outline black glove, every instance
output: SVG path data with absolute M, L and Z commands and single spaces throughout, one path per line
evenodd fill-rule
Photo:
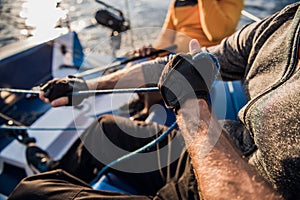
M 50 100 L 50 102 L 58 98 L 66 96 L 68 97 L 68 106 L 73 105 L 77 105 L 81 103 L 84 98 L 88 97 L 88 95 L 72 95 L 73 92 L 79 91 L 88 90 L 88 87 L 84 79 L 75 77 L 73 76 L 69 76 L 65 79 L 55 79 L 51 80 L 44 84 L 40 86 L 42 91 L 44 91 L 44 96 Z
M 209 99 L 209 91 L 215 79 L 218 74 L 218 69 L 219 67 L 217 59 L 210 54 L 206 53 L 198 53 L 193 57 L 189 54 L 178 54 L 171 60 L 167 63 L 163 71 L 158 84 L 162 97 L 165 103 L 167 108 L 172 109 L 179 109 L 182 104 L 189 98 L 203 98 L 207 100 Z

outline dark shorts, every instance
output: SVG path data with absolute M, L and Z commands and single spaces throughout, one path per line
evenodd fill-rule
M 87 184 L 92 181 L 98 171 L 106 164 L 129 152 L 133 151 L 148 143 L 165 131 L 167 128 L 154 123 L 147 123 L 139 121 L 132 121 L 126 118 L 109 115 L 104 115 L 94 122 L 82 136 L 72 147 L 62 159 L 60 163 L 60 169 L 25 178 L 16 188 L 11 195 L 9 199 L 150 199 L 199 199 L 198 194 L 197 185 L 190 162 L 190 159 L 184 147 L 184 143 L 179 131 L 174 131 L 158 145 L 151 148 L 146 152 L 138 155 L 126 160 L 115 166 L 110 172 L 128 181 L 128 183 L 139 191 L 139 195 L 125 194 L 114 192 L 94 190 Z

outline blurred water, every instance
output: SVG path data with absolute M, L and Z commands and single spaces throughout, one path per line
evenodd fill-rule
M 102 26 L 96 24 L 94 17 L 96 11 L 104 7 L 93 0 L 0 0 L 0 47 L 19 40 L 22 40 L 36 34 L 43 34 L 54 27 L 68 27 L 72 30 L 77 31 L 86 52 L 92 51 L 95 52 L 99 51 L 100 54 L 111 54 L 110 39 L 111 30 Z M 120 54 L 146 43 L 151 43 L 156 37 L 159 32 L 171 0 L 107 0 L 103 0 L 114 7 L 123 11 L 125 17 L 130 20 L 131 30 L 122 35 L 122 44 Z M 272 14 L 289 4 L 296 2 L 298 0 L 245 0 L 245 10 L 260 18 L 263 18 Z M 239 27 L 246 23 L 252 21 L 243 16 Z

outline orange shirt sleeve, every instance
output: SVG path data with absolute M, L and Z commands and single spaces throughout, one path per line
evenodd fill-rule
M 173 19 L 172 19 L 174 16 L 174 8 L 175 0 L 173 0 L 170 5 L 168 9 L 167 15 L 166 15 L 163 27 L 161 28 L 164 29 L 168 29 L 175 30 L 175 26 L 173 22 Z
M 175 31 L 174 31 L 176 28 L 173 22 L 174 14 L 174 8 L 175 0 L 173 0 L 170 4 L 164 23 L 161 30 L 160 34 L 157 39 L 153 45 L 153 47 L 158 49 L 167 47 L 173 44 L 175 39 Z
M 244 6 L 244 1 L 242 0 L 198 0 L 200 17 L 201 25 L 205 34 L 210 41 L 217 41 L 234 33 L 237 25 L 241 16 L 241 12 Z

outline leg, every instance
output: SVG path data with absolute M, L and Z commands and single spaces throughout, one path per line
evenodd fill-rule
M 135 120 L 139 120 L 143 121 L 148 117 L 151 106 L 158 103 L 162 100 L 159 92 L 152 92 L 150 93 L 139 93 L 138 95 L 140 100 L 144 102 L 144 108 L 131 117 L 130 118 L 130 119 Z
M 193 170 L 189 156 L 186 151 L 185 153 L 180 159 L 178 163 L 178 167 L 176 171 L 176 173 L 166 185 L 159 190 L 156 194 L 154 198 L 155 199 L 165 199 L 180 200 L 184 199 L 195 200 L 199 200 L 200 198 L 198 194 L 198 188 L 196 179 L 194 175 Z
M 136 188 L 144 194 L 149 195 L 155 195 L 157 191 L 170 182 L 178 182 L 178 180 L 185 176 L 189 178 L 191 174 L 190 171 L 191 166 L 190 165 L 189 158 L 185 149 L 183 139 L 178 131 L 174 130 L 167 138 L 158 145 L 150 150 L 146 153 L 140 154 L 117 165 L 114 173 L 126 179 Z M 140 121 L 132 121 L 128 119 L 109 115 L 110 116 L 104 116 L 100 121 L 101 126 L 109 141 L 104 143 L 100 152 L 106 158 L 110 156 L 114 157 L 113 160 L 123 155 L 121 151 L 119 156 L 118 152 L 114 152 L 110 145 L 106 144 L 110 142 L 114 144 L 119 148 L 126 151 L 131 152 L 137 149 L 151 141 L 167 129 L 167 128 L 154 123 L 147 123 Z M 97 141 L 93 137 L 92 142 Z M 102 138 L 99 140 L 103 141 L 106 140 Z M 196 185 L 194 181 L 192 185 Z M 147 187 L 144 186 L 146 182 Z M 91 146 L 97 146 L 95 144 Z M 115 158 L 114 155 L 118 155 Z M 183 175 L 187 173 L 189 175 Z
M 193 199 L 197 199 L 197 185 L 193 175 L 188 155 L 182 146 L 184 146 L 177 131 L 173 131 L 171 135 L 157 147 L 149 150 L 149 152 L 154 152 L 155 156 L 145 159 L 147 154 L 143 154 L 124 163 L 119 168 L 114 170 L 114 172 L 130 181 L 134 185 L 143 192 L 146 196 L 126 196 L 115 193 L 93 190 L 85 183 L 71 176 L 60 170 L 58 171 L 41 174 L 24 179 L 17 187 L 11 195 L 11 199 L 60 199 L 70 197 L 104 199 L 118 199 L 122 198 L 135 199 L 146 199 L 151 195 L 158 199 Z M 82 139 L 84 146 L 80 141 L 78 146 L 81 147 L 73 160 L 75 164 L 70 162 L 68 166 L 76 166 L 78 162 L 79 164 L 74 172 L 82 172 L 83 177 L 87 168 L 100 167 L 104 165 L 95 158 L 101 155 L 105 157 L 118 155 L 108 150 L 106 144 L 100 143 L 106 133 L 111 141 L 121 148 L 131 151 L 143 145 L 159 135 L 165 128 L 160 129 L 157 124 L 147 124 L 144 122 L 133 122 L 124 118 L 109 116 L 103 116 L 93 126 L 89 128 L 89 134 L 85 134 Z M 151 166 L 153 163 L 157 168 L 147 171 L 136 173 L 125 171 L 137 168 L 144 164 Z M 94 150 L 99 150 L 99 153 L 93 156 Z M 142 137 L 140 138 L 134 137 L 133 135 Z M 167 147 L 167 151 L 164 151 L 164 147 Z M 171 139 L 175 141 L 170 143 Z M 127 169 L 122 171 L 118 169 Z M 131 135 L 125 134 L 130 132 Z
M 119 193 L 103 191 L 98 191 L 91 188 L 87 184 L 67 173 L 61 170 L 56 170 L 50 172 L 44 173 L 26 178 L 19 184 L 11 194 L 8 199 L 12 200 L 25 199 L 35 200 L 46 199 L 129 199 L 138 200 L 151 199 L 148 197 L 144 196 L 126 195 Z
M 104 115 L 88 129 L 81 139 L 82 143 L 79 143 L 78 148 L 73 148 L 73 154 L 69 152 L 62 161 L 62 168 L 85 181 L 90 182 L 97 172 L 105 165 L 129 152 L 131 152 L 137 149 L 151 141 L 163 132 L 167 128 L 154 123 L 147 123 L 140 121 L 132 121 L 126 118 L 109 115 Z M 158 146 L 151 149 L 149 153 L 140 154 L 115 166 L 114 172 L 130 181 L 133 185 L 139 189 L 145 194 L 153 195 L 175 175 L 179 158 L 185 150 L 183 141 L 177 131 L 173 131 L 171 135 L 167 138 Z M 148 187 L 144 187 L 145 182 L 151 183 Z
M 95 176 L 95 173 L 105 165 L 127 153 L 133 151 L 149 142 L 156 137 L 157 134 L 161 133 L 160 127 L 156 124 L 148 124 L 141 122 L 133 122 L 125 118 L 117 117 L 109 115 L 104 115 L 99 118 L 99 120 L 94 122 L 85 132 L 81 138 L 76 141 L 76 142 L 63 158 L 61 159 L 59 167 L 80 178 L 89 183 Z M 119 151 L 117 150 L 124 150 L 125 151 Z

